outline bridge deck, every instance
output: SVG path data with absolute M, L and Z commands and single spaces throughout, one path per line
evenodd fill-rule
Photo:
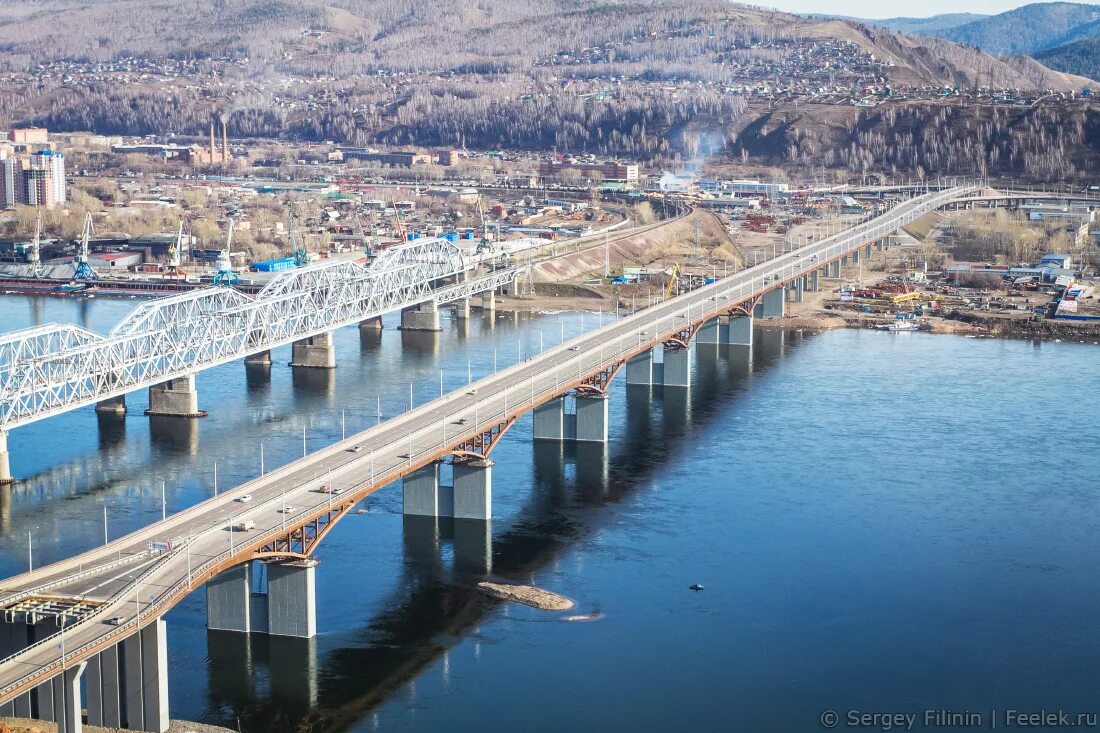
M 126 636 L 160 616 L 192 590 L 224 569 L 255 557 L 273 543 L 314 522 L 320 534 L 361 499 L 419 467 L 444 456 L 469 439 L 505 424 L 519 415 L 646 350 L 754 299 L 766 292 L 880 238 L 917 217 L 971 191 L 960 187 L 906 201 L 881 217 L 610 324 L 476 382 L 468 388 L 444 396 L 100 548 L 0 583 L 0 607 L 34 595 L 53 595 L 105 602 L 65 633 L 65 658 L 56 639 L 48 639 L 0 662 L 0 702 L 4 702 Z M 173 550 L 159 554 L 149 553 L 150 541 L 171 540 Z M 245 517 L 255 522 L 254 531 L 232 532 L 228 527 Z M 345 490 L 338 497 L 316 490 L 324 482 Z M 121 626 L 108 625 L 104 620 L 117 616 L 125 618 Z M 235 500 L 245 493 L 254 497 L 246 504 Z

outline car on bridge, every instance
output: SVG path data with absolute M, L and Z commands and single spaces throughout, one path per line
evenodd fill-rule
M 253 497 L 249 494 L 245 494 L 237 498 L 236 501 L 242 503 L 246 503 L 251 501 Z

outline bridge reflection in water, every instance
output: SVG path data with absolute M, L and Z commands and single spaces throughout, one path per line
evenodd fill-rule
M 487 575 L 520 583 L 550 565 L 612 518 L 599 509 L 611 508 L 649 484 L 653 475 L 676 461 L 684 443 L 735 406 L 739 395 L 749 389 L 755 376 L 771 367 L 809 334 L 766 329 L 757 331 L 754 347 L 697 344 L 696 372 L 690 388 L 629 385 L 621 379 L 615 393 L 625 419 L 612 419 L 611 424 L 622 426 L 609 444 L 534 441 L 533 446 L 531 492 L 507 527 L 497 526 L 490 548 L 486 522 L 415 516 L 402 516 L 402 568 L 389 597 L 374 606 L 381 610 L 341 639 L 293 639 L 205 630 L 208 653 L 205 715 L 207 721 L 245 730 L 347 730 L 357 724 L 462 641 L 495 613 L 501 603 L 478 592 L 475 583 Z M 577 614 L 599 610 L 579 607 Z M 399 495 L 396 485 L 385 492 Z

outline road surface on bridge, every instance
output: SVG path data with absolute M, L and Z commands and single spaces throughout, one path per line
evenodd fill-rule
M 391 419 L 95 550 L 0 582 L 0 607 L 41 596 L 84 600 L 95 608 L 69 628 L 0 662 L 0 703 L 8 700 L 129 635 L 162 615 L 192 590 L 221 571 L 256 557 L 258 550 L 321 516 L 339 518 L 366 496 L 422 466 L 450 454 L 458 444 L 501 425 L 584 382 L 589 376 L 617 368 L 631 357 L 756 298 L 767 291 L 821 267 L 860 246 L 872 243 L 921 215 L 973 190 L 962 187 L 925 195 L 903 203 L 878 218 L 608 324 Z M 231 531 L 230 526 L 247 518 L 256 524 L 250 532 Z M 171 550 L 155 552 L 149 548 L 152 542 L 171 542 Z M 323 483 L 343 490 L 339 495 L 318 491 Z M 121 616 L 121 626 L 106 622 Z

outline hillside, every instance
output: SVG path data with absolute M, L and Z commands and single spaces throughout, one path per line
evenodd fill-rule
M 1094 38 L 1075 42 L 1038 52 L 1034 55 L 1037 60 L 1049 68 L 1085 76 L 1095 80 L 1100 80 L 1100 38 Z
M 848 19 L 899 33 L 912 34 L 932 34 L 991 17 L 987 15 L 971 13 L 952 13 L 920 18 L 912 17 L 897 17 L 881 19 L 862 19 L 848 18 Z
M 348 145 L 434 146 L 575 151 L 675 164 L 730 145 L 762 112 L 798 108 L 880 109 L 926 100 L 948 105 L 1065 104 L 1089 81 L 1046 68 L 1030 59 L 999 58 L 940 39 L 904 35 L 845 21 L 813 19 L 717 0 L 71 0 L 30 0 L 0 4 L 5 53 L 0 56 L 0 125 L 37 124 L 60 130 L 92 130 L 107 134 L 202 140 L 212 118 L 226 119 L 231 137 L 329 140 Z
M 957 43 L 978 47 L 995 55 L 1030 54 L 1080 38 L 1077 34 L 1085 27 L 1100 19 L 1100 6 L 1088 4 L 1053 2 L 1030 4 L 1004 13 L 940 31 L 936 34 Z

